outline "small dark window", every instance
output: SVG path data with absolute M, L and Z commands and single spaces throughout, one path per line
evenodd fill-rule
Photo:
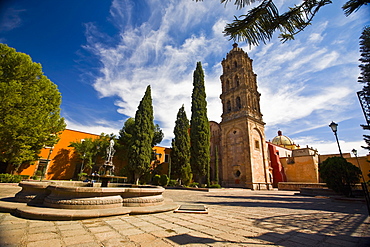
M 231 102 L 229 101 L 227 101 L 227 112 L 231 112 Z
M 238 170 L 234 172 L 234 176 L 236 177 L 240 177 L 241 173 L 240 170 Z
M 169 154 L 165 154 L 165 158 L 164 162 L 168 163 L 169 161 Z
M 234 61 L 234 67 L 237 68 L 237 66 L 238 66 L 236 61 Z
M 258 140 L 255 140 L 255 149 L 259 149 L 258 150 L 260 149 L 260 144 Z

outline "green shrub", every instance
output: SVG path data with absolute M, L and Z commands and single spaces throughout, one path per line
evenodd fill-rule
M 361 170 L 356 166 L 352 164 L 345 159 L 341 157 L 330 157 L 320 164 L 319 167 L 320 176 L 330 189 L 349 197 L 352 196 L 352 187 L 360 181 Z
M 152 180 L 153 185 L 159 185 L 161 177 L 161 176 L 157 174 L 157 175 L 154 176 Z
M 169 182 L 169 178 L 166 174 L 162 174 L 160 177 L 159 184 L 162 186 L 167 186 Z
M 217 184 L 212 184 L 208 187 L 213 188 L 221 188 L 221 185 Z
M 85 180 L 87 175 L 87 173 L 79 173 L 78 175 L 78 179 L 81 180 Z
M 140 176 L 139 180 L 139 184 L 144 185 L 150 183 L 150 182 L 152 179 L 152 174 L 149 172 L 145 172 L 144 174 Z
M 22 179 L 22 180 L 26 180 L 30 178 L 30 175 L 20 175 Z
M 18 182 L 22 181 L 22 176 L 20 175 L 4 174 L 0 174 L 0 183 L 20 183 Z
M 177 180 L 170 180 L 168 184 L 168 186 L 175 187 L 179 185 L 179 184 Z
M 193 182 L 189 184 L 189 187 L 193 187 L 198 188 L 199 187 L 199 183 L 195 182 Z

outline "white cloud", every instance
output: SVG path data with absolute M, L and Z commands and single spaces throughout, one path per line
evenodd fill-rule
M 261 101 L 261 105 L 264 115 L 264 121 L 271 125 L 275 125 L 280 123 L 284 123 L 286 124 L 295 120 L 310 116 L 314 111 L 325 112 L 325 116 L 326 118 L 328 109 L 339 106 L 345 107 L 347 103 L 344 99 L 346 99 L 351 91 L 347 88 L 324 88 L 320 90 L 320 92 L 314 95 L 306 96 L 302 95 L 305 89 L 304 87 L 297 85 L 291 85 L 289 86 L 283 86 L 276 92 L 272 92 L 267 88 L 262 92 L 264 96 Z M 272 105 L 271 102 L 275 102 Z
M 119 128 L 109 127 L 114 125 L 115 127 L 116 123 L 111 123 L 105 122 L 103 123 L 95 122 L 91 125 L 85 125 L 75 122 L 76 121 L 66 119 L 65 121 L 67 125 L 66 129 L 70 129 L 78 131 L 99 135 L 102 133 L 109 134 L 114 133 L 112 134 L 118 135 L 119 131 Z
M 206 86 L 209 120 L 220 121 L 221 109 L 220 97 L 221 89 L 219 77 L 222 73 L 220 62 L 231 48 L 232 42 L 228 42 L 222 33 L 225 23 L 230 21 L 233 15 L 245 13 L 247 9 L 236 11 L 234 5 L 228 4 L 226 8 L 217 1 L 194 2 L 185 0 L 177 2 L 153 0 L 145 2 L 150 10 L 148 15 L 141 22 L 136 22 L 135 15 L 130 1 L 113 1 L 110 20 L 117 25 L 119 33 L 118 37 L 110 37 L 100 31 L 91 23 L 86 25 L 87 44 L 85 48 L 97 56 L 101 64 L 100 71 L 94 82 L 94 87 L 101 97 L 119 96 L 115 103 L 119 113 L 133 117 L 147 85 L 151 85 L 155 120 L 159 122 L 168 144 L 171 138 L 177 112 L 183 103 L 189 119 L 192 87 L 192 75 L 197 61 L 201 61 L 206 74 Z M 346 39 L 339 35 L 333 35 L 336 17 L 331 19 L 324 19 L 314 24 L 315 28 L 308 29 L 296 36 L 296 40 L 282 44 L 275 39 L 265 45 L 251 48 L 244 44 L 239 44 L 254 61 L 254 70 L 258 77 L 259 90 L 261 94 L 261 108 L 268 129 L 278 126 L 289 126 L 294 133 L 299 133 L 298 128 L 292 124 L 299 120 L 303 125 L 300 130 L 313 129 L 334 119 L 349 119 L 354 102 L 350 95 L 355 92 L 354 84 L 358 75 L 350 76 L 357 68 L 358 51 L 347 48 L 354 31 L 347 30 Z M 346 25 L 353 25 L 351 21 L 346 21 Z
M 0 24 L 0 32 L 7 31 L 17 28 L 22 25 L 22 20 L 20 16 L 22 13 L 23 12 L 27 11 L 23 9 L 21 9 L 7 8 L 1 19 Z
M 314 42 L 314 43 L 322 41 L 323 37 L 322 38 L 321 34 L 317 33 L 312 33 L 309 38 L 309 41 Z
M 305 145 L 318 150 L 319 154 L 338 154 L 339 152 L 338 145 L 336 141 L 335 140 L 334 136 L 332 136 L 332 140 L 328 141 L 324 141 L 317 138 L 313 138 L 312 136 L 303 136 L 298 139 L 294 140 L 297 144 L 301 143 L 305 143 Z M 357 140 L 346 142 L 348 141 L 339 140 L 339 144 L 341 148 L 342 153 L 351 153 L 351 150 L 356 149 L 358 152 L 358 156 L 365 156 L 370 152 L 360 147 L 362 146 L 366 146 L 366 143 L 362 140 Z
M 102 65 L 100 72 L 102 76 L 96 78 L 94 87 L 102 97 L 118 96 L 122 100 L 117 100 L 118 112 L 128 116 L 133 117 L 147 85 L 151 85 L 155 120 L 159 122 L 167 140 L 171 139 L 175 120 L 178 109 L 184 104 L 190 118 L 190 105 L 192 89 L 192 76 L 197 61 L 201 61 L 206 69 L 209 64 L 206 58 L 215 54 L 219 54 L 220 49 L 225 49 L 225 38 L 220 39 L 220 30 L 225 21 L 221 18 L 214 23 L 210 34 L 206 36 L 207 30 L 194 32 L 179 43 L 170 35 L 174 29 L 190 29 L 203 21 L 201 17 L 207 16 L 208 9 L 206 5 L 198 5 L 184 0 L 176 4 L 156 5 L 158 10 L 152 13 L 147 19 L 157 19 L 156 23 L 162 23 L 157 27 L 153 27 L 150 22 L 145 22 L 137 26 L 126 24 L 124 28 L 120 33 L 118 44 L 114 46 L 106 46 L 103 41 L 105 34 L 98 31 L 92 23 L 88 24 L 86 33 L 88 42 L 86 48 L 98 57 Z M 219 80 L 220 66 L 211 65 L 209 78 L 213 79 L 212 83 L 206 80 L 209 109 L 219 108 L 219 110 L 209 112 L 212 119 L 216 116 L 218 121 L 221 109 L 219 100 L 220 88 Z M 115 13 L 112 18 L 122 19 L 124 14 L 116 9 L 120 7 L 114 0 L 110 13 Z M 218 71 L 216 76 L 212 75 L 213 70 Z M 148 4 L 153 5 L 157 1 L 153 1 Z

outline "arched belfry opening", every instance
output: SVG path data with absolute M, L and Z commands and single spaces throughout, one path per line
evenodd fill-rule
M 242 108 L 241 101 L 240 97 L 237 97 L 236 100 L 236 106 L 237 110 L 240 110 Z
M 236 75 L 235 78 L 235 83 L 236 87 L 239 87 L 240 85 L 240 81 L 238 75 Z

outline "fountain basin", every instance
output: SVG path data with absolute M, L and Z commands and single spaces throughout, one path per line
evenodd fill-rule
M 51 192 L 46 189 L 49 185 L 57 184 L 59 185 L 68 184 L 68 186 L 84 186 L 82 181 L 51 181 L 46 180 L 42 181 L 27 181 L 19 183 L 19 185 L 23 189 L 15 195 L 15 200 L 19 202 L 24 202 L 32 204 L 42 205 L 44 200 L 50 193 Z
M 165 188 L 158 186 L 139 186 L 123 184 L 109 184 L 110 187 L 96 187 L 100 184 L 93 184 L 94 187 L 87 187 L 92 185 L 84 182 L 64 181 L 42 181 L 40 182 L 22 182 L 18 185 L 23 188 L 15 197 L 18 202 L 27 202 L 28 205 L 41 205 L 52 208 L 69 209 L 102 209 L 126 207 L 141 207 L 162 205 L 164 202 L 163 193 Z

